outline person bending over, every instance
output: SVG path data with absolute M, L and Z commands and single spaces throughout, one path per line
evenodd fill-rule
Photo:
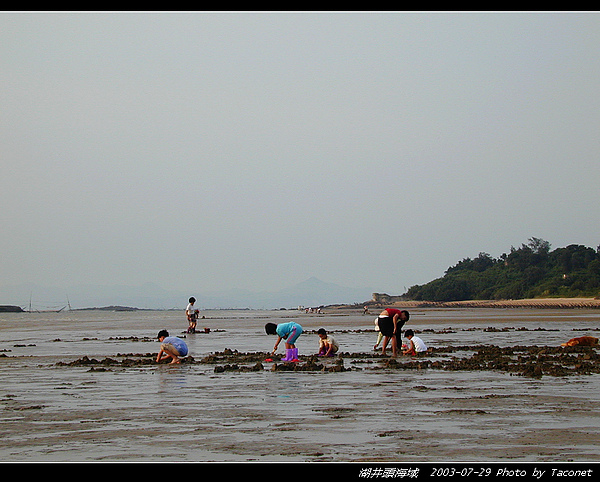
M 397 338 L 401 333 L 401 329 L 408 320 L 410 316 L 408 311 L 389 308 L 381 312 L 378 318 L 377 323 L 383 336 L 382 355 L 386 356 L 386 349 L 389 341 L 391 340 L 393 357 L 397 357 L 398 345 Z

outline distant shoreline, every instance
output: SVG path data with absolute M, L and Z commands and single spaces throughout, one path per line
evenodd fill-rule
M 600 299 L 592 298 L 545 298 L 543 299 L 492 300 L 472 300 L 443 302 L 423 301 L 394 301 L 390 303 L 376 303 L 372 301 L 366 302 L 362 304 L 368 308 L 370 313 L 374 313 L 379 309 L 383 310 L 387 307 L 394 308 L 403 308 L 407 309 L 414 308 L 442 308 L 446 309 L 453 308 L 461 309 L 470 308 L 494 308 L 499 309 L 518 308 L 541 309 L 600 309 Z M 362 310 L 362 306 L 352 305 L 332 305 L 325 308 L 332 310 L 345 310 L 350 309 L 355 310 L 359 309 Z
M 139 308 L 126 306 L 111 305 L 111 306 L 98 307 L 78 308 L 71 310 L 74 311 L 140 311 L 144 310 Z
M 346 304 L 334 304 L 321 306 L 329 313 L 334 312 L 363 312 L 364 307 L 368 308 L 370 314 L 376 314 L 387 307 L 405 309 L 422 309 L 426 308 L 433 309 L 467 309 L 472 308 L 509 309 L 513 308 L 538 309 L 600 309 L 600 299 L 596 298 L 545 298 L 540 299 L 494 300 L 474 300 L 439 302 L 427 301 L 391 301 L 387 303 L 377 302 L 370 300 L 362 303 Z M 75 308 L 70 311 L 172 311 L 124 306 L 105 306 L 103 307 Z M 27 313 L 21 307 L 12 305 L 0 305 L 0 312 L 14 312 Z M 242 311 L 250 308 L 236 309 Z

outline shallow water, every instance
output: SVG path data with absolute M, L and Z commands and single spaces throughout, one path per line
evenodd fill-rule
M 345 372 L 290 372 L 262 371 L 216 373 L 212 364 L 150 365 L 93 371 L 86 367 L 56 365 L 60 361 L 68 362 L 87 356 L 94 359 L 125 354 L 158 352 L 155 336 L 162 327 L 181 337 L 187 325 L 181 312 L 142 311 L 132 312 L 73 311 L 60 313 L 0 314 L 0 327 L 5 357 L 0 357 L 0 458 L 4 461 L 252 461 L 270 462 L 331 461 L 375 462 L 484 461 L 600 461 L 600 375 L 530 378 L 492 371 L 370 370 L 368 365 Z M 583 310 L 484 309 L 412 310 L 409 324 L 432 347 L 474 345 L 557 345 L 575 336 L 598 335 L 600 312 Z M 212 332 L 185 336 L 194 359 L 228 348 L 244 352 L 269 352 L 276 339 L 263 333 L 265 322 L 298 321 L 308 332 L 323 327 L 335 333 L 344 353 L 371 352 L 376 338 L 372 316 L 339 313 L 314 315 L 290 311 L 207 311 L 197 327 L 209 327 Z M 304 333 L 297 344 L 301 356 L 317 353 L 318 339 L 314 333 Z

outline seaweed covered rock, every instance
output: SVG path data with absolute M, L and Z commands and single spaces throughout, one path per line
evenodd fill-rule
M 190 356 L 181 359 L 182 364 L 193 365 L 214 365 L 214 373 L 234 373 L 271 371 L 276 372 L 294 371 L 299 372 L 325 372 L 338 373 L 353 370 L 421 370 L 468 371 L 498 371 L 518 376 L 537 378 L 544 376 L 560 377 L 600 373 L 600 355 L 597 347 L 583 346 L 519 346 L 501 347 L 493 345 L 478 345 L 474 346 L 451 346 L 431 348 L 426 354 L 417 356 L 392 358 L 372 353 L 342 353 L 332 358 L 313 355 L 303 357 L 297 362 L 281 361 L 281 356 L 263 352 L 254 352 L 244 353 L 228 349 L 210 354 L 197 361 Z M 56 366 L 88 367 L 96 371 L 117 367 L 124 368 L 156 365 L 155 355 L 151 353 L 141 354 L 121 354 L 99 360 L 85 356 L 70 362 L 58 362 Z M 344 366 L 347 360 L 351 367 Z

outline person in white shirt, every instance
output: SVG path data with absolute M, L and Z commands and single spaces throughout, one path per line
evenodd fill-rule
M 327 334 L 326 329 L 320 328 L 317 332 L 320 339 L 319 342 L 319 351 L 318 356 L 326 356 L 330 357 L 335 355 L 339 348 L 337 341 L 335 340 L 333 336 Z
M 189 297 L 189 303 L 186 309 L 186 314 L 189 326 L 188 325 L 187 333 L 195 333 L 197 322 L 199 315 L 199 310 L 194 307 L 196 300 L 194 297 Z
M 410 329 L 405 331 L 405 337 L 409 340 L 409 344 L 407 348 L 403 351 L 403 355 L 412 355 L 414 356 L 427 351 L 428 348 L 421 338 L 415 336 L 413 330 Z

